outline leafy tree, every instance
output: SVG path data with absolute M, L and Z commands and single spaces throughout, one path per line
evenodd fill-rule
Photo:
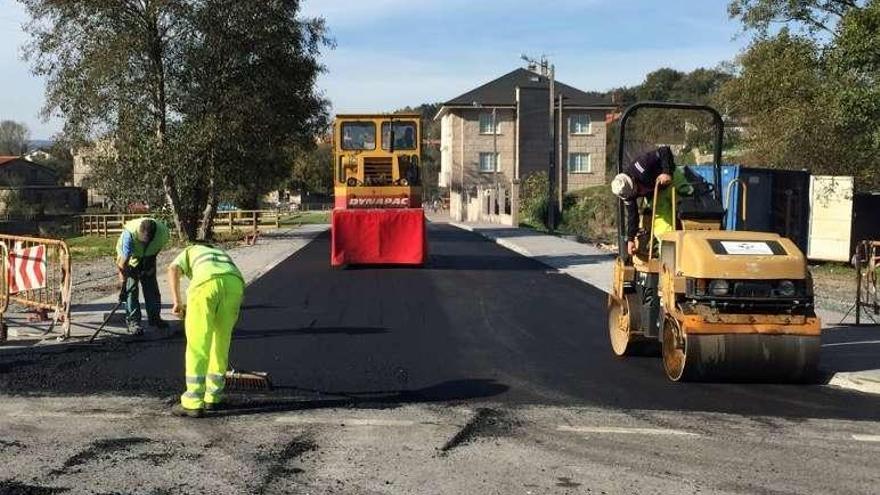
M 690 157 L 682 163 L 692 163 L 695 150 L 709 152 L 713 141 L 712 122 L 704 114 L 684 111 L 643 110 L 629 122 L 626 160 L 632 159 L 638 154 L 657 144 L 683 145 L 682 157 Z M 621 99 L 622 105 L 627 106 L 638 101 L 646 100 L 703 104 L 715 104 L 721 87 L 733 77 L 730 70 L 724 67 L 712 68 L 700 68 L 690 72 L 684 72 L 669 68 L 662 68 L 648 74 L 642 84 L 632 87 L 613 90 Z M 618 121 L 609 126 L 608 158 L 607 162 L 611 172 L 616 174 Z M 728 138 L 725 142 L 729 146 L 735 143 L 734 135 L 728 132 Z
M 113 139 L 116 153 L 93 170 L 94 179 L 116 195 L 117 204 L 135 201 L 167 205 L 182 238 L 209 237 L 219 196 L 231 193 L 254 200 L 287 177 L 291 148 L 313 139 L 316 132 L 326 126 L 326 102 L 315 90 L 315 79 L 323 69 L 318 60 L 321 48 L 330 44 L 322 19 L 299 19 L 299 0 L 276 0 L 264 2 L 170 0 L 57 2 L 50 0 L 21 0 L 33 17 L 29 27 L 33 38 L 27 52 L 36 73 L 48 77 L 46 113 L 61 113 L 65 118 L 65 133 L 79 140 L 104 136 Z M 162 202 L 156 202 L 155 191 L 162 191 Z
M 422 157 L 421 176 L 424 200 L 428 201 L 440 195 L 438 183 L 440 168 L 440 151 L 438 143 L 440 138 L 440 122 L 433 119 L 441 107 L 442 103 L 426 103 L 415 107 L 406 107 L 397 112 L 414 113 L 421 114 L 422 144 Z
M 815 173 L 856 176 L 858 189 L 867 190 L 880 187 L 873 158 L 880 152 L 880 91 L 876 90 L 880 55 L 880 1 L 735 0 L 730 3 L 730 14 L 742 20 L 745 28 L 758 35 L 737 61 L 737 77 L 726 83 L 721 93 L 721 100 L 729 112 L 746 125 L 744 162 L 782 168 L 809 168 Z M 769 32 L 776 23 L 782 25 L 778 32 Z
M 30 133 L 26 126 L 23 124 L 8 120 L 5 120 L 0 123 L 0 155 L 13 156 L 18 156 L 23 155 L 28 152 L 28 145 Z
M 333 149 L 331 143 L 321 143 L 310 149 L 302 149 L 295 153 L 288 188 L 301 193 L 315 193 L 329 196 L 333 191 Z
M 774 26 L 793 27 L 803 30 L 807 34 L 814 38 L 819 38 L 830 35 L 833 40 L 837 33 L 835 27 L 836 23 L 843 19 L 851 10 L 860 9 L 866 2 L 862 0 L 731 0 L 728 7 L 728 11 L 731 18 L 739 19 L 746 30 L 753 30 L 760 36 L 768 35 Z

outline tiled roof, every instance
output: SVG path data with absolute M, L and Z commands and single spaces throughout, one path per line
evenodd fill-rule
M 483 105 L 514 105 L 516 101 L 516 88 L 549 88 L 549 82 L 547 78 L 526 69 L 520 68 L 448 101 L 443 106 L 470 106 L 476 103 Z M 555 81 L 556 92 L 564 94 L 566 106 L 594 107 L 614 107 L 610 97 L 596 92 L 585 92 L 560 82 Z
M 0 156 L 0 166 L 4 165 L 9 162 L 19 159 L 21 157 L 15 156 Z

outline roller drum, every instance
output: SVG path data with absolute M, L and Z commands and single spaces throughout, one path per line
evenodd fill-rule
M 686 336 L 684 368 L 681 379 L 696 381 L 720 380 L 729 381 L 792 382 L 802 382 L 814 378 L 819 360 L 820 338 L 816 336 L 749 334 L 723 334 L 721 335 L 690 335 Z

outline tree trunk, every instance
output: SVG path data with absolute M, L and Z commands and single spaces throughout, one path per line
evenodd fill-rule
M 207 241 L 212 240 L 213 234 L 213 223 L 216 213 L 218 200 L 219 200 L 215 184 L 216 165 L 214 163 L 212 155 L 211 164 L 209 168 L 209 174 L 207 188 L 207 203 L 203 211 L 200 230 L 200 239 Z
M 149 20 L 149 27 L 151 31 L 152 39 L 149 52 L 155 75 L 153 94 L 155 108 L 154 119 L 160 169 L 164 171 L 162 180 L 166 199 L 171 210 L 173 220 L 180 239 L 186 241 L 191 241 L 195 239 L 195 229 L 192 221 L 187 219 L 188 215 L 180 211 L 180 201 L 174 178 L 166 164 L 163 149 L 166 140 L 167 128 L 167 119 L 166 80 L 164 66 L 164 50 L 156 12 L 148 8 L 146 14 Z

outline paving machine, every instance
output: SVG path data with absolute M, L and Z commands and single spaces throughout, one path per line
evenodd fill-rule
M 421 157 L 421 114 L 361 114 L 357 115 L 337 115 L 334 126 L 334 149 L 335 207 L 332 215 L 331 238 L 331 265 L 382 264 L 422 265 L 425 261 L 427 250 L 420 171 Z
M 815 373 L 819 357 L 821 323 L 814 313 L 812 282 L 804 255 L 793 242 L 774 233 L 723 230 L 726 211 L 723 205 L 721 185 L 721 156 L 725 126 L 719 113 L 709 106 L 659 102 L 640 102 L 629 107 L 621 116 L 618 149 L 618 174 L 624 170 L 627 124 L 639 111 L 664 112 L 695 112 L 712 118 L 714 143 L 714 181 L 705 181 L 685 168 L 685 175 L 693 186 L 693 195 L 685 196 L 671 191 L 675 229 L 655 239 L 650 227 L 654 224 L 657 190 L 652 205 L 641 210 L 640 246 L 632 257 L 627 253 L 624 226 L 625 212 L 622 201 L 618 209 L 619 252 L 613 272 L 613 286 L 608 301 L 608 322 L 611 347 L 616 356 L 625 356 L 659 348 L 665 372 L 670 380 L 799 381 L 810 379 Z M 745 201 L 746 185 L 742 183 L 740 190 Z M 741 199 L 732 197 L 728 187 L 728 202 Z

